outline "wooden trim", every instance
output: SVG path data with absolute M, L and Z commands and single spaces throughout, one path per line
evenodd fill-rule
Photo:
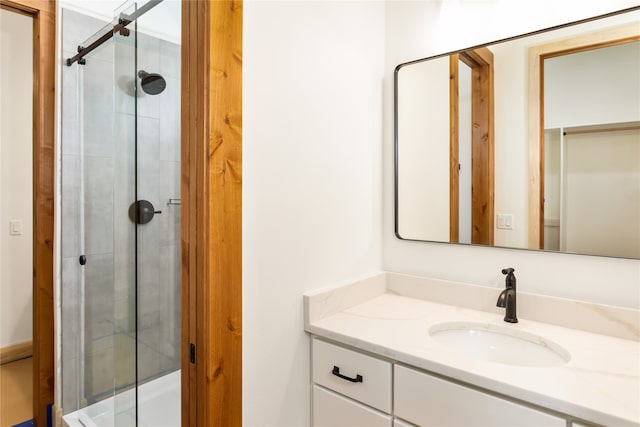
M 37 12 L 29 9 L 31 8 L 27 8 L 21 9 L 12 5 L 8 2 L 2 1 L 0 4 L 0 9 L 19 14 L 25 16 L 33 18 L 33 14 Z
M 34 319 L 33 323 L 34 349 L 34 417 L 36 426 L 44 426 L 47 421 L 47 406 L 54 403 L 55 362 L 54 357 L 54 244 L 55 144 L 55 72 L 56 4 L 55 0 L 45 1 L 29 0 L 40 11 L 36 14 L 34 39 L 39 41 L 33 48 L 37 63 L 34 74 L 36 83 L 34 110 L 34 133 L 35 137 L 34 164 L 34 231 Z
M 466 51 L 459 53 L 460 60 L 471 67 L 472 73 L 472 211 L 472 228 L 471 243 L 476 244 L 493 245 L 494 241 L 494 111 L 494 87 L 493 54 L 487 47 Z
M 459 243 L 459 63 L 460 59 L 458 54 L 452 54 L 450 57 L 450 116 L 450 202 L 449 217 L 450 243 Z
M 206 425 L 226 427 L 242 426 L 242 53 L 243 1 L 218 1 L 211 3 L 210 64 L 210 88 L 212 95 L 210 104 L 209 167 L 208 176 L 210 192 L 208 197 L 209 209 L 209 233 L 208 238 L 210 291 L 206 298 L 205 316 L 203 320 L 211 326 L 206 339 L 209 345 L 207 374 L 208 382 Z
M 208 157 L 202 153 L 207 130 L 203 127 L 208 124 L 200 118 L 208 111 L 208 100 L 205 96 L 206 81 L 204 76 L 208 69 L 208 56 L 205 48 L 208 2 L 182 1 L 182 43 L 181 52 L 182 70 L 181 93 L 181 262 L 181 397 L 182 427 L 198 425 L 198 387 L 201 387 L 198 377 L 198 363 L 191 363 L 190 345 L 200 344 L 197 334 L 197 320 L 196 315 L 198 311 L 197 291 L 197 283 L 203 281 L 205 264 L 202 260 L 204 248 L 198 238 L 198 233 L 205 234 L 207 225 L 202 219 L 202 204 L 206 194 L 202 173 L 197 164 Z M 196 352 L 196 362 L 200 362 L 201 358 Z
M 528 249 L 540 249 L 539 235 L 544 234 L 544 227 L 539 226 L 544 217 L 541 211 L 543 207 L 541 190 L 545 189 L 542 180 L 545 174 L 540 169 L 541 160 L 544 159 L 542 152 L 544 148 L 544 132 L 542 128 L 543 118 L 541 80 L 541 58 L 536 48 L 530 48 L 529 53 L 529 89 L 528 93 L 529 103 L 529 128 L 528 137 L 529 181 L 528 226 Z
M 640 124 L 635 126 L 610 127 L 601 128 L 589 129 L 564 130 L 565 135 L 591 134 L 592 133 L 602 133 L 623 131 L 636 130 L 640 130 Z
M 465 51 L 460 54 L 460 59 L 472 68 L 476 68 L 480 66 L 485 66 L 493 64 L 493 54 L 490 49 L 486 47 L 482 47 L 477 49 Z
M 18 10 L 31 15 L 34 20 L 34 57 L 33 150 L 34 250 L 33 313 L 33 355 L 34 361 L 33 390 L 34 420 L 36 426 L 45 426 L 47 422 L 47 406 L 54 403 L 54 295 L 53 276 L 54 266 L 54 200 L 55 134 L 55 78 L 56 0 L 0 0 L 1 6 Z
M 182 397 L 182 426 L 240 426 L 242 422 L 241 250 L 242 136 L 242 1 L 201 2 L 182 1 L 182 55 L 181 180 L 182 215 L 181 219 Z M 196 345 L 195 364 L 190 363 L 189 344 Z
M 0 365 L 8 363 L 30 357 L 33 355 L 33 341 L 29 341 L 1 348 L 0 349 Z
M 544 249 L 544 243 L 544 160 L 544 104 L 542 87 L 544 75 L 543 64 L 544 59 L 599 48 L 640 40 L 640 34 L 637 24 L 633 23 L 605 30 L 579 35 L 530 48 L 528 53 L 529 67 L 529 87 L 528 91 L 529 107 L 528 119 L 529 159 L 529 199 L 528 214 L 529 220 L 528 249 Z

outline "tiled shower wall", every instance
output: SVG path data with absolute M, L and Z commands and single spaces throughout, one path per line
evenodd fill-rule
M 179 235 L 180 205 L 168 205 L 169 199 L 180 199 L 180 45 L 142 34 L 137 36 L 137 68 L 135 62 L 135 38 L 133 30 L 130 37 L 113 40 L 91 54 L 84 65 L 62 66 L 62 401 L 64 413 L 68 413 L 125 389 L 180 368 Z M 102 28 L 107 23 L 63 8 L 62 15 L 62 31 L 63 59 L 76 55 L 78 45 Z M 129 206 L 136 198 L 136 165 L 137 169 L 137 198 L 149 200 L 161 212 L 148 224 L 135 226 L 128 217 Z M 153 96 L 134 90 L 137 69 L 162 74 L 168 85 L 162 94 Z M 86 265 L 80 266 L 80 255 L 86 255 Z M 138 96 L 137 121 L 134 96 Z M 137 131 L 137 161 L 135 156 Z

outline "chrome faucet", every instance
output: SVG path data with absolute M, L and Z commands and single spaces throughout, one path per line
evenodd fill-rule
M 516 279 L 513 268 L 507 268 L 502 270 L 502 274 L 506 275 L 505 283 L 506 289 L 501 292 L 498 298 L 496 306 L 506 309 L 504 320 L 506 322 L 513 323 L 517 323 L 518 321 L 516 313 Z

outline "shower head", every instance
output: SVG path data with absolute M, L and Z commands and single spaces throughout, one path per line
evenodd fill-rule
M 141 80 L 141 86 L 144 92 L 150 95 L 155 95 L 159 94 L 165 90 L 166 86 L 166 82 L 164 78 L 159 74 L 155 73 L 148 73 L 143 70 L 138 71 L 138 76 Z

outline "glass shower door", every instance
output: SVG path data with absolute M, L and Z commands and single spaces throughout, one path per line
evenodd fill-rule
M 80 127 L 82 192 L 81 211 L 83 235 L 80 244 L 84 300 L 84 394 L 87 406 L 84 411 L 85 425 L 110 426 L 135 426 L 137 417 L 136 398 L 137 372 L 136 281 L 136 224 L 129 219 L 128 208 L 135 199 L 136 183 L 135 117 L 135 31 L 123 31 L 114 34 L 112 38 L 86 57 L 79 67 Z M 102 29 L 96 37 L 106 32 Z
M 147 212 L 156 212 L 141 220 L 137 227 L 137 257 L 138 417 L 139 425 L 176 427 L 180 426 L 180 198 L 180 74 L 181 52 L 179 43 L 162 34 L 168 29 L 179 30 L 180 2 L 163 2 L 143 1 L 137 3 L 138 10 L 153 6 L 136 20 L 137 45 L 136 59 L 137 92 L 136 96 L 137 164 L 137 201 L 147 205 Z M 168 23 L 167 15 L 179 22 Z
M 103 42 L 84 57 L 63 70 L 63 188 L 62 244 L 63 259 L 63 412 L 86 427 L 180 426 L 180 80 L 180 39 L 157 35 L 166 27 L 167 17 L 179 19 L 179 2 L 129 1 L 116 12 L 116 18 L 82 43 L 88 46 L 102 37 Z M 96 20 L 75 12 L 63 10 L 63 43 L 67 37 L 78 43 L 77 36 L 85 28 L 97 29 Z M 70 47 L 68 42 L 63 49 L 66 57 L 74 57 L 77 44 Z

